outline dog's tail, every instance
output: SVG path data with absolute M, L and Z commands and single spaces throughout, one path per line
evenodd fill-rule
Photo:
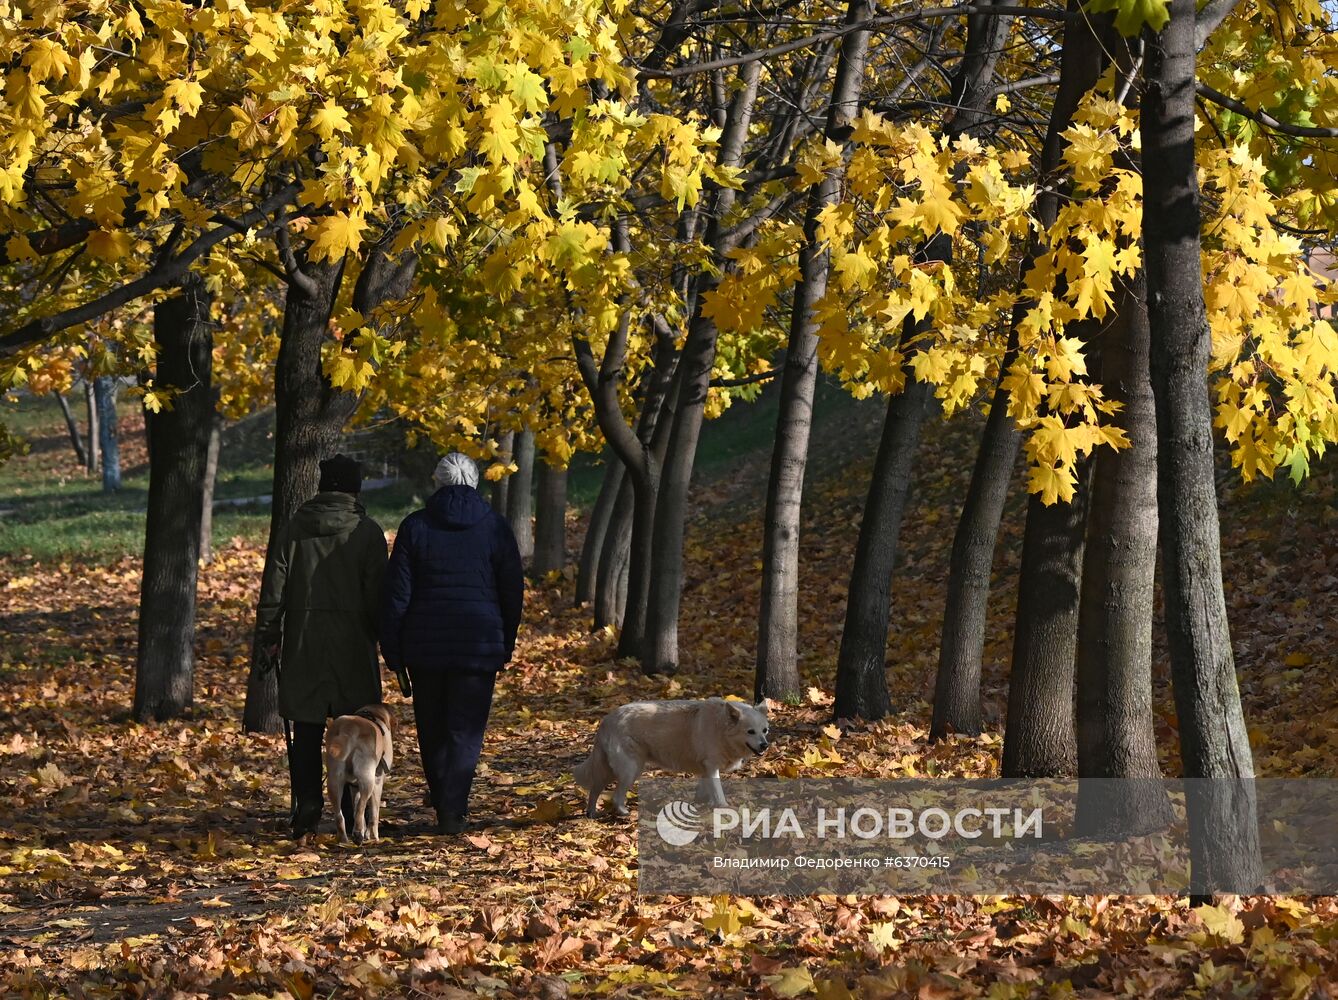
M 597 743 L 586 760 L 576 766 L 573 772 L 573 777 L 578 786 L 588 791 L 592 789 L 597 762 L 604 754 L 603 748 Z
M 325 755 L 327 759 L 339 759 L 343 757 L 345 752 L 345 747 L 339 736 L 334 736 L 326 741 L 325 750 Z

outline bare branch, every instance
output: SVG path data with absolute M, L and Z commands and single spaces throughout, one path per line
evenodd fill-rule
M 636 67 L 639 79 L 674 79 L 765 60 L 797 50 L 841 38 L 853 32 L 875 30 L 915 21 L 975 14 L 1026 16 L 1049 20 L 1067 21 L 1069 16 L 1067 12 L 1055 9 L 1025 6 L 979 5 L 966 4 L 958 6 L 918 9 L 899 14 L 878 16 L 806 36 L 766 49 L 752 51 L 738 55 L 666 69 L 644 64 Z
M 160 262 L 142 276 L 82 305 L 32 320 L 0 336 L 0 357 L 8 357 L 25 347 L 43 340 L 62 330 L 95 319 L 140 297 L 173 284 L 186 274 L 194 262 L 209 253 L 214 247 L 234 234 L 233 227 L 221 225 L 202 234 L 179 254 Z M 270 214 L 293 199 L 301 188 L 295 183 L 290 183 L 264 201 L 255 209 L 243 215 L 239 221 L 250 229 L 267 221 Z
M 1197 13 L 1195 19 L 1195 46 L 1196 50 L 1203 48 L 1211 34 L 1230 13 L 1237 4 L 1238 0 L 1208 0 Z
M 1338 138 L 1338 128 L 1330 127 L 1305 126 L 1282 122 L 1261 110 L 1252 109 L 1240 101 L 1223 94 L 1206 84 L 1199 82 L 1196 87 L 1197 93 L 1209 101 L 1243 116 L 1277 132 L 1296 137 L 1319 138 Z
M 313 279 L 302 270 L 292 249 L 286 211 L 280 211 L 276 220 L 274 236 L 277 250 L 286 271 L 289 284 L 297 288 L 305 295 L 310 298 L 318 297 L 320 293 Z
M 744 386 L 772 380 L 781 374 L 782 369 L 775 369 L 736 378 L 723 378 L 711 380 L 710 385 L 717 388 L 731 388 Z

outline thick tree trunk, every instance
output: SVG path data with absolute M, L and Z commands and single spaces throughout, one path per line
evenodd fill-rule
M 535 457 L 535 444 L 533 431 L 523 430 L 516 433 L 514 440 L 514 460 L 518 468 L 511 478 L 507 495 L 507 518 L 511 525 L 522 558 L 527 564 L 534 556 L 533 500 L 533 480 Z
M 1035 493 L 1029 499 L 1021 560 L 1012 663 L 1001 775 L 1006 778 L 1073 776 L 1076 772 L 1077 760 L 1074 708 L 1075 686 L 1074 668 L 1090 468 L 1085 462 L 1079 467 L 1076 493 L 1069 503 L 1057 502 L 1046 507 Z
M 84 389 L 88 432 L 87 445 L 87 468 L 90 473 L 97 472 L 101 465 L 100 452 L 100 441 L 97 403 L 93 377 L 89 376 L 85 378 Z
M 204 493 L 214 402 L 211 384 L 212 340 L 209 296 L 201 279 L 191 278 L 179 294 L 155 306 L 154 327 L 159 349 L 156 381 L 161 388 L 177 390 L 171 408 L 159 413 L 151 424 L 150 479 L 140 602 L 133 714 L 137 722 L 160 721 L 180 716 L 193 702 L 195 608 Z
M 538 464 L 537 483 L 537 500 L 535 524 L 534 555 L 531 571 L 536 577 L 564 570 L 566 563 L 566 535 L 565 520 L 567 505 L 567 470 L 549 465 L 547 461 L 541 459 Z
M 1149 334 L 1142 275 L 1118 297 L 1119 316 L 1103 331 L 1100 380 L 1106 397 L 1124 404 L 1113 423 L 1124 430 L 1132 446 L 1119 452 L 1103 447 L 1095 456 L 1083 570 L 1077 653 L 1077 745 L 1079 778 L 1123 779 L 1080 785 L 1076 828 L 1085 836 L 1133 837 L 1165 826 L 1171 819 L 1170 803 L 1162 784 L 1153 723 L 1152 628 L 1157 542 L 1156 418 L 1149 377 Z
M 982 729 L 980 688 L 986 622 L 993 561 L 1004 507 L 1007 499 L 1020 440 L 1018 428 L 1007 412 L 1009 393 L 1001 384 L 996 389 L 952 547 L 930 736 L 933 741 L 955 733 L 978 735 Z
M 690 485 L 719 334 L 715 322 L 702 311 L 703 295 L 719 283 L 709 270 L 699 275 L 692 320 L 677 365 L 675 407 L 657 489 L 651 550 L 654 560 L 648 596 L 646 633 L 642 656 L 643 671 L 649 674 L 676 674 L 678 667 L 678 622 L 683 580 L 683 541 Z M 753 62 L 741 67 L 739 88 L 730 105 L 717 159 L 722 166 L 733 167 L 741 163 L 759 85 L 761 63 Z M 706 240 L 715 250 L 716 266 L 724 267 L 720 220 L 728 214 L 736 193 L 728 188 L 716 189 L 713 199 L 713 214 Z
M 632 493 L 631 528 L 627 548 L 627 568 L 625 574 L 618 574 L 616 564 L 614 580 L 623 588 L 617 596 L 623 607 L 622 621 L 617 650 L 620 657 L 637 657 L 642 655 L 647 639 L 651 610 L 652 577 L 657 553 L 654 547 L 654 535 L 661 484 L 656 466 L 652 463 L 647 475 L 630 476 Z
M 980 731 L 980 679 L 993 557 L 1021 434 L 1006 413 L 1010 396 L 1001 386 L 996 391 L 953 543 L 930 739 L 940 739 L 952 732 L 975 734 Z M 1124 52 L 1108 15 L 1078 17 L 1082 10 L 1076 0 L 1071 0 L 1067 9 L 1073 17 L 1065 28 L 1059 82 L 1042 150 L 1040 168 L 1046 181 L 1037 203 L 1040 225 L 1047 228 L 1057 219 L 1061 188 L 1065 186 L 1063 154 L 1068 145 L 1064 135 L 1082 98 L 1100 78 L 1110 54 Z M 1017 326 L 1028 310 L 1021 305 L 1012 316 L 1009 347 L 1001 366 L 1001 380 L 1016 355 Z M 1019 274 L 1019 286 L 1023 288 L 1032 263 L 1030 255 Z M 1045 249 L 1040 241 L 1031 250 L 1031 257 Z
M 213 513 L 214 499 L 221 445 L 222 417 L 215 408 L 211 415 L 205 474 L 203 502 L 201 517 L 201 540 L 200 561 L 206 564 L 212 562 L 213 550 Z M 213 404 L 217 407 L 217 398 Z
M 800 696 L 802 684 L 798 669 L 798 609 L 799 541 L 803 490 L 817 376 L 817 325 L 812 310 L 826 293 L 830 262 L 829 250 L 818 234 L 823 211 L 839 201 L 845 170 L 844 155 L 840 166 L 832 168 L 810 192 L 805 219 L 805 239 L 800 251 L 800 279 L 794 295 L 785 365 L 782 372 L 778 416 L 765 511 L 761 597 L 754 697 L 787 700 Z M 852 30 L 842 41 L 825 131 L 828 141 L 840 141 L 857 111 L 864 78 L 869 32 Z M 845 24 L 852 25 L 867 19 L 872 6 L 869 0 L 853 0 L 848 4 Z
M 511 476 L 507 475 L 493 482 L 491 489 L 491 505 L 494 510 L 505 515 L 508 509 L 509 495 Z M 515 434 L 512 430 L 498 436 L 499 445 L 498 460 L 503 463 L 508 463 L 512 460 Z
M 312 285 L 309 289 L 298 283 L 290 284 L 285 307 L 281 344 L 275 372 L 276 420 L 274 478 L 270 531 L 265 570 L 268 574 L 274 548 L 293 512 L 316 492 L 319 479 L 319 462 L 333 453 L 343 427 L 357 406 L 357 395 L 334 390 L 322 372 L 321 346 L 328 334 L 329 319 L 343 278 L 343 263 L 306 263 L 304 270 Z M 259 670 L 259 658 L 253 655 L 243 719 L 246 732 L 277 732 L 281 728 L 276 674 Z
M 101 463 L 103 493 L 117 492 L 121 486 L 121 469 L 119 447 L 119 421 L 116 407 L 120 384 L 119 379 L 111 376 L 100 376 L 93 381 L 98 421 L 98 438 Z
M 605 540 L 613 515 L 619 489 L 624 478 L 624 465 L 606 448 L 604 454 L 605 470 L 600 489 L 593 507 L 583 541 L 578 566 L 575 603 L 578 607 L 593 605 L 597 589 L 599 561 Z
M 886 642 L 889 623 L 891 584 L 898 551 L 900 525 L 909 496 L 923 423 L 932 395 L 929 385 L 908 377 L 904 390 L 890 399 L 858 535 L 837 669 L 834 714 L 837 718 L 883 719 L 892 709 L 885 673 Z
M 79 429 L 68 402 L 60 391 L 53 391 L 52 395 L 56 398 L 66 424 L 72 447 L 80 465 L 87 466 L 87 457 Z
M 597 564 L 593 625 L 596 630 L 612 625 L 622 628 L 628 588 L 629 563 L 634 511 L 634 493 L 631 476 L 624 474 L 617 493 Z
M 1147 61 L 1141 118 L 1142 162 L 1158 167 L 1144 171 L 1144 234 L 1151 349 L 1151 380 L 1155 401 L 1158 438 L 1158 500 L 1164 588 L 1171 669 L 1185 774 L 1192 781 L 1188 799 L 1192 865 L 1191 888 L 1197 894 L 1254 891 L 1261 877 L 1252 756 L 1238 690 L 1222 583 L 1219 520 L 1215 490 L 1211 408 L 1207 384 L 1210 337 L 1203 297 L 1200 238 L 1201 214 L 1195 163 L 1195 0 L 1170 0 L 1170 23 L 1161 33 L 1145 35 Z
M 618 649 L 619 656 L 644 659 L 645 641 L 648 626 L 651 579 L 657 554 L 652 544 L 660 484 L 660 473 L 665 457 L 681 385 L 678 375 L 678 356 L 673 333 L 657 316 L 654 322 L 657 340 L 650 383 L 635 433 L 643 460 L 628 477 L 632 484 L 631 529 L 625 544 L 626 569 L 618 571 L 615 579 L 619 586 L 615 596 L 623 610 Z

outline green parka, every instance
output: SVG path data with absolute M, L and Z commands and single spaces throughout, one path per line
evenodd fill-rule
M 328 717 L 351 713 L 367 704 L 381 701 L 381 683 L 376 651 L 377 623 L 387 561 L 387 548 L 382 528 L 366 514 L 356 495 L 323 491 L 298 509 L 276 543 L 271 573 L 263 583 L 257 618 L 257 633 L 263 648 L 281 643 L 279 699 L 281 715 L 295 721 L 322 722 Z

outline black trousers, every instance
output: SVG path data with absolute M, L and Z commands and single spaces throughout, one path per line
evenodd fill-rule
M 293 801 L 291 820 L 294 837 L 315 831 L 321 816 L 325 799 L 325 786 L 323 770 L 323 738 L 326 726 L 324 721 L 317 723 L 294 721 L 292 725 L 293 735 L 292 749 L 289 758 L 289 767 Z M 341 803 L 348 830 L 353 828 L 353 805 L 351 791 L 346 785 Z
M 422 764 L 438 820 L 467 815 L 469 794 L 480 754 L 494 690 L 496 673 L 457 673 L 448 669 L 410 668 L 415 721 Z

